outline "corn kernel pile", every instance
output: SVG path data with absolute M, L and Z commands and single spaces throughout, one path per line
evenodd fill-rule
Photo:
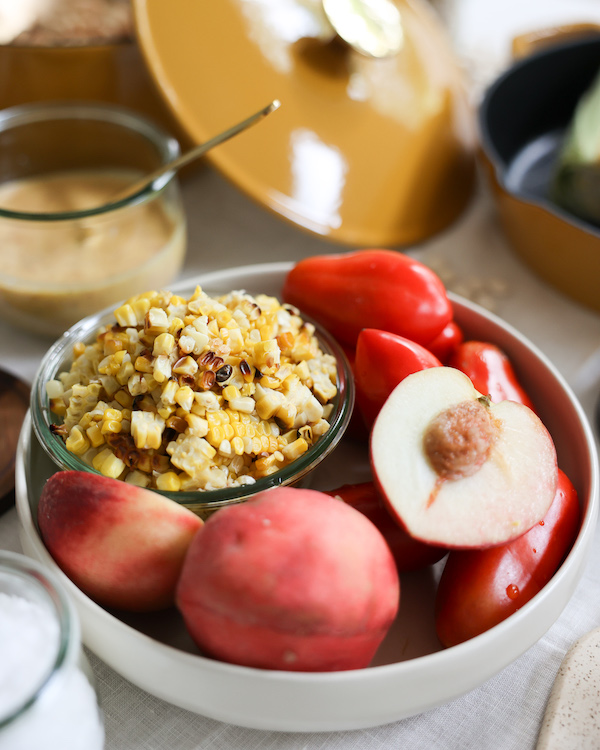
M 259 478 L 274 473 L 306 452 L 327 430 L 336 392 L 336 358 L 321 351 L 312 325 L 303 321 L 294 307 L 282 306 L 276 298 L 236 291 L 213 300 L 198 286 L 188 300 L 168 292 L 150 291 L 130 299 L 113 313 L 117 323 L 101 329 L 92 345 L 75 344 L 72 368 L 46 384 L 51 412 L 63 418 L 62 424 L 53 425 L 53 431 L 64 439 L 66 448 L 105 476 L 119 478 L 136 485 L 171 491 L 208 490 L 253 483 Z

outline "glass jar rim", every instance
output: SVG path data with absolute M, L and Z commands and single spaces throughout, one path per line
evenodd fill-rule
M 161 165 L 173 160 L 180 154 L 180 147 L 176 138 L 169 134 L 150 119 L 133 110 L 120 106 L 102 102 L 77 102 L 57 100 L 56 101 L 36 102 L 10 107 L 0 111 L 0 134 L 25 125 L 62 120 L 88 120 L 115 125 L 144 138 L 155 147 L 159 155 Z M 10 210 L 0 207 L 0 218 L 32 222 L 54 222 L 78 220 L 102 215 L 152 198 L 161 192 L 172 180 L 176 175 L 176 171 L 169 171 L 140 190 L 119 200 L 88 209 L 60 212 L 31 212 Z
M 67 665 L 75 660 L 80 641 L 80 626 L 74 607 L 60 584 L 53 574 L 37 561 L 22 554 L 0 549 L 0 572 L 31 580 L 48 596 L 48 600 L 52 603 L 59 628 L 59 636 L 57 652 L 49 672 L 40 681 L 32 693 L 4 717 L 0 717 L 0 730 L 14 721 L 26 711 L 38 698 L 55 678 Z

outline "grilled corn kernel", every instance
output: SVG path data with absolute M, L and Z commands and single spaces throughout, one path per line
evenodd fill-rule
M 167 381 L 171 376 L 172 370 L 171 363 L 168 356 L 162 353 L 155 358 L 152 370 L 152 377 L 159 383 Z
M 175 402 L 186 412 L 190 412 L 194 401 L 194 393 L 192 389 L 188 386 L 184 386 L 177 389 L 175 396 Z
M 225 438 L 224 429 L 220 426 L 217 426 L 210 428 L 206 436 L 206 438 L 210 444 L 214 446 L 218 446 Z
M 269 389 L 263 388 L 265 389 L 261 389 L 261 395 L 256 401 L 256 411 L 259 417 L 263 420 L 269 420 L 277 413 L 279 409 L 283 407 L 285 398 L 282 393 Z
M 104 338 L 103 349 L 105 355 L 109 355 L 114 354 L 119 351 L 124 351 L 126 344 L 126 337 L 116 333 L 109 331 Z
M 135 370 L 133 363 L 129 360 L 124 362 L 116 374 L 116 379 L 119 385 L 123 386 L 127 383 L 130 377 L 134 374 Z
M 89 441 L 92 448 L 99 448 L 104 442 L 104 436 L 97 422 L 93 422 L 87 429 L 85 433 Z
M 142 373 L 149 373 L 153 371 L 153 362 L 152 358 L 145 354 L 144 354 L 137 357 L 134 364 L 135 370 Z
M 137 318 L 134 310 L 131 305 L 126 303 L 114 311 L 114 316 L 118 324 L 123 327 L 127 327 L 129 326 L 133 327 L 137 325 Z
M 329 430 L 330 426 L 329 422 L 325 419 L 321 419 L 312 425 L 312 433 L 314 438 L 318 438 L 324 434 Z
M 136 325 L 143 325 L 145 320 L 146 315 L 150 308 L 150 301 L 146 298 L 139 298 L 130 302 L 131 306 L 136 318 Z
M 145 333 L 159 335 L 167 332 L 169 327 L 169 323 L 166 311 L 158 307 L 150 307 L 145 317 L 144 328 Z
M 195 414 L 191 413 L 185 416 L 185 418 L 188 424 L 188 429 L 190 433 L 195 435 L 198 437 L 204 437 L 208 434 L 209 428 L 207 420 Z
M 246 383 L 242 381 L 243 384 L 241 385 L 240 390 L 241 396 L 245 397 L 248 396 L 254 396 L 256 389 L 256 384 L 252 383 Z
M 279 407 L 275 413 L 275 416 L 288 428 L 293 426 L 295 422 L 298 411 L 296 406 L 292 403 L 284 403 Z
M 174 336 L 169 333 L 161 333 L 154 339 L 153 352 L 153 356 L 158 356 L 163 354 L 168 356 L 176 351 L 176 344 Z
M 109 419 L 105 419 L 102 421 L 101 432 L 103 434 L 116 434 L 120 433 L 122 429 L 122 425 L 121 420 Z
M 231 446 L 233 450 L 236 455 L 241 456 L 244 452 L 244 442 L 242 438 L 236 435 L 231 441 Z
M 298 439 L 284 447 L 282 450 L 284 457 L 289 461 L 293 461 L 308 450 L 308 444 L 304 438 L 298 438 Z
M 62 398 L 60 399 L 54 399 L 50 400 L 49 406 L 52 413 L 60 417 L 65 417 L 67 413 L 67 406 Z
M 178 337 L 184 327 L 184 321 L 179 317 L 176 316 L 170 319 L 169 324 L 168 332 L 172 334 L 173 336 Z
M 229 329 L 228 344 L 232 352 L 239 352 L 243 350 L 244 344 L 244 338 L 242 332 L 239 328 Z
M 230 441 L 224 438 L 218 445 L 218 453 L 222 456 L 229 458 L 233 455 L 233 450 Z
M 73 345 L 73 355 L 74 359 L 76 359 L 84 353 L 86 348 L 83 342 L 78 342 Z
M 150 483 L 150 477 L 146 474 L 138 470 L 134 470 L 127 473 L 124 480 L 127 483 L 135 486 L 144 487 L 148 487 Z
M 162 433 L 164 429 L 165 422 L 159 415 L 150 412 L 136 411 L 132 413 L 131 426 L 131 434 L 134 439 L 135 445 L 138 450 L 158 449 L 162 441 Z
M 46 383 L 46 392 L 49 399 L 59 399 L 63 398 L 64 394 L 64 388 L 62 383 L 58 380 L 51 380 Z
M 90 447 L 90 443 L 84 434 L 81 427 L 75 425 L 71 430 L 67 438 L 66 443 L 67 450 L 78 455 L 84 454 Z
M 104 436 L 101 429 L 98 424 L 94 422 L 85 431 L 91 447 L 96 448 L 104 444 L 105 440 Z
M 287 352 L 291 350 L 294 344 L 295 339 L 293 333 L 290 331 L 286 331 L 277 335 L 276 340 L 279 347 L 282 352 Z
M 126 464 L 111 451 L 107 449 L 100 452 L 94 459 L 93 464 L 95 469 L 105 476 L 116 479 L 121 475 L 126 468 Z
M 162 474 L 159 474 L 156 479 L 156 485 L 158 490 L 176 492 L 180 490 L 181 486 L 181 481 L 178 475 L 174 471 L 169 471 Z
M 249 414 L 253 412 L 255 408 L 256 403 L 252 397 L 247 397 L 241 396 L 229 400 L 229 406 L 233 409 L 238 411 L 244 414 Z
M 225 399 L 229 401 L 240 397 L 240 392 L 235 386 L 229 385 L 224 388 L 222 394 Z
M 198 370 L 198 365 L 196 361 L 190 356 L 185 356 L 178 359 L 173 366 L 173 372 L 177 374 L 191 375 L 192 376 L 196 374 Z
M 278 366 L 280 362 L 280 355 L 281 353 L 277 341 L 271 338 L 271 339 L 261 341 L 255 344 L 254 349 L 254 353 L 255 363 L 259 369 L 265 368 L 269 371 L 272 370 Z

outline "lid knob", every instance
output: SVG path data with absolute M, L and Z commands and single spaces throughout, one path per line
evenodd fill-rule
M 393 0 L 322 0 L 324 12 L 338 35 L 355 50 L 370 57 L 381 58 L 397 54 L 402 46 L 404 36 L 400 11 Z

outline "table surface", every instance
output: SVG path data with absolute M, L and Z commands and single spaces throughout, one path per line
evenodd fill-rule
M 414 748 L 495 748 L 533 749 L 552 683 L 566 651 L 579 636 L 600 625 L 600 546 L 596 541 L 585 575 L 561 617 L 540 641 L 509 667 L 472 693 L 418 716 L 370 730 L 308 734 L 264 732 L 231 726 L 173 707 L 130 684 L 97 658 L 89 653 L 105 717 L 107 750 L 221 749 L 344 750 L 373 750 L 404 746 Z M 600 385 L 600 315 L 579 306 L 540 281 L 520 261 L 503 238 L 486 186 L 480 181 L 475 198 L 460 219 L 445 232 L 409 253 L 438 271 L 450 289 L 486 305 L 528 337 L 553 361 L 575 392 L 592 422 Z M 189 251 L 181 278 L 216 269 L 277 260 L 297 260 L 314 254 L 336 252 L 342 248 L 303 231 L 251 202 L 210 168 L 205 167 L 187 175 L 182 187 L 188 218 Z M 520 27 L 506 24 L 506 14 L 518 18 L 520 3 L 510 1 L 438 0 L 437 4 L 447 16 L 459 52 L 473 74 L 473 93 L 482 82 L 482 70 L 476 65 L 486 29 L 494 43 L 494 59 L 486 58 L 488 78 L 506 63 L 506 38 Z M 3 366 L 30 381 L 49 342 L 15 330 L 0 321 L 0 357 Z M 599 3 L 567 0 L 533 3 L 537 10 L 527 22 L 531 28 L 555 21 L 600 19 Z M 0 549 L 20 550 L 15 509 L 0 516 Z M 459 24 L 459 9 L 473 23 L 473 14 L 480 13 L 478 34 L 465 23 Z M 501 30 L 493 13 L 504 8 L 504 24 Z

